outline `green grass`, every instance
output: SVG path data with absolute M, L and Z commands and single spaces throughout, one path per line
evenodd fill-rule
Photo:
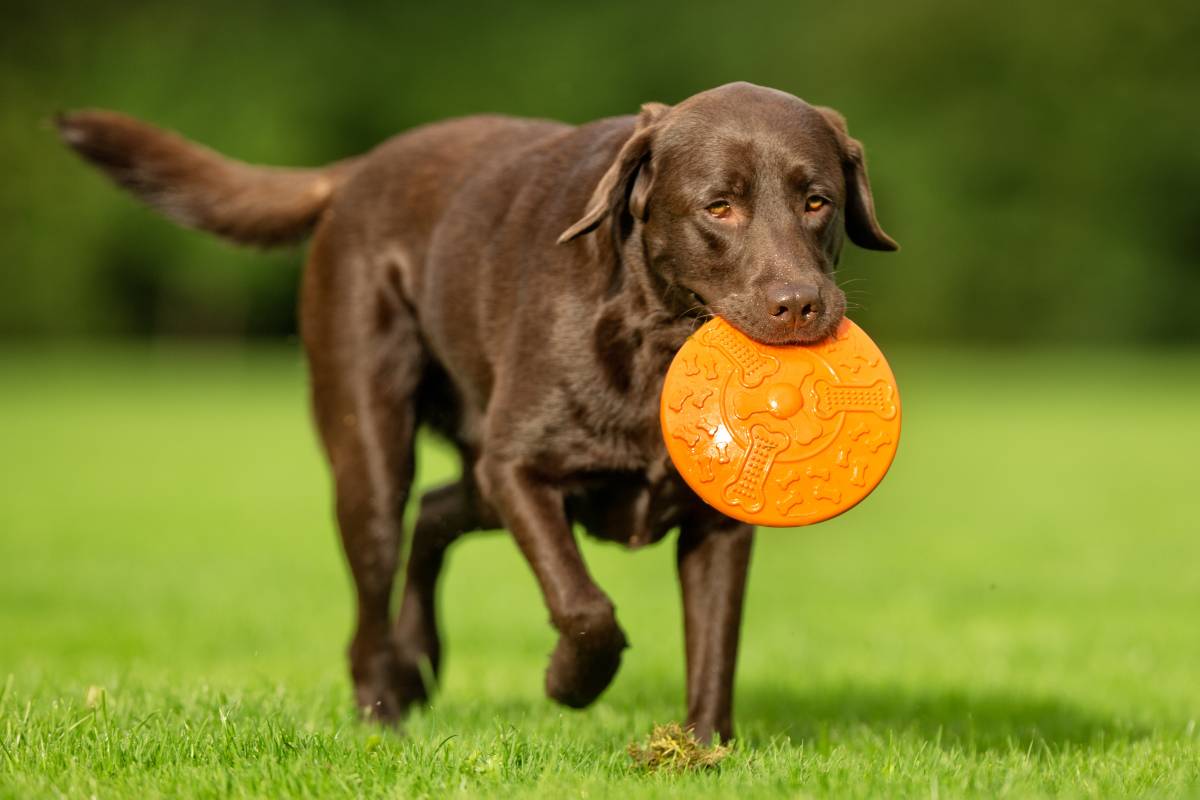
M 438 700 L 397 735 L 356 724 L 341 656 L 352 623 L 349 584 L 331 522 L 328 480 L 307 421 L 302 366 L 293 352 L 232 353 L 163 348 L 0 353 L 0 796 L 302 796 L 851 797 L 1200 795 L 1200 469 L 1200 354 L 896 352 L 892 360 L 905 392 L 906 434 L 893 472 L 871 499 L 848 515 L 809 530 L 764 531 L 756 544 L 738 680 L 738 741 L 718 770 L 701 774 L 645 774 L 631 770 L 624 746 L 683 714 L 680 615 L 670 542 L 635 554 L 589 542 L 585 552 L 601 584 L 611 593 L 633 645 L 612 688 L 587 712 L 566 711 L 541 697 L 542 670 L 554 640 L 531 575 L 502 533 L 468 538 L 451 553 L 442 595 L 448 664 Z M 442 451 L 428 442 L 422 449 L 422 483 L 437 481 L 452 468 Z

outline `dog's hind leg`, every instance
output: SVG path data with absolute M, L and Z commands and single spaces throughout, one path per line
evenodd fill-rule
M 395 638 L 402 665 L 406 671 L 411 694 L 417 699 L 427 699 L 431 687 L 426 684 L 438 677 L 441 660 L 441 644 L 438 630 L 436 607 L 436 589 L 446 550 L 462 534 L 498 525 L 482 505 L 469 477 L 465 476 L 461 481 L 444 485 L 426 492 L 422 497 L 406 567 L 406 576 L 399 613 L 395 628 Z
M 385 274 L 377 279 L 327 225 L 321 226 L 305 274 L 301 321 L 309 362 L 314 414 L 334 476 L 337 522 L 356 589 L 357 622 L 348 651 L 357 704 L 366 716 L 386 721 L 396 720 L 414 700 L 410 678 L 395 644 L 389 604 L 400 553 L 403 514 L 414 471 L 414 435 L 417 425 L 417 391 L 426 360 L 413 315 Z

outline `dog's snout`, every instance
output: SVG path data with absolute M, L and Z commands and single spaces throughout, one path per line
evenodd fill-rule
M 815 285 L 806 283 L 789 283 L 769 287 L 766 293 L 767 310 L 771 316 L 788 325 L 797 328 L 805 326 L 819 318 L 824 309 L 819 288 Z

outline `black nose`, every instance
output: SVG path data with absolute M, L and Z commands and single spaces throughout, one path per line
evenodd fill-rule
M 792 283 L 769 287 L 766 293 L 767 308 L 770 315 L 790 326 L 797 328 L 806 326 L 820 317 L 824 307 L 818 287 L 812 284 L 802 283 Z

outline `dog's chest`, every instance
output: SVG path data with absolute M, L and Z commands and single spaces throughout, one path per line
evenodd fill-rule
M 569 514 L 594 536 L 636 547 L 656 541 L 679 522 L 688 509 L 698 501 L 670 462 L 659 427 L 656 397 L 648 396 L 635 400 L 626 396 L 620 404 L 607 405 L 599 395 L 578 401 L 591 407 L 587 424 L 581 424 L 578 415 L 564 428 L 562 444 L 553 448 L 556 453 L 570 452 L 564 474 Z M 597 413 L 605 404 L 607 413 Z
M 567 508 L 572 520 L 579 523 L 593 536 L 637 548 L 658 541 L 672 528 L 680 524 L 690 508 L 698 501 L 675 472 L 664 463 L 654 465 L 647 470 L 594 473 L 582 478 L 567 498 Z

